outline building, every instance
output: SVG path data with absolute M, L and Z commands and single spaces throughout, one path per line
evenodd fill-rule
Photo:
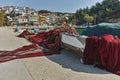
M 38 24 L 38 16 L 36 15 L 30 15 L 29 18 L 29 23 L 32 24 Z
M 45 24 L 54 25 L 56 23 L 61 23 L 64 19 L 68 19 L 69 14 L 58 13 L 54 13 L 49 11 L 43 10 L 37 12 L 35 9 L 32 9 L 28 7 L 24 7 L 12 6 L 3 6 L 5 7 L 0 7 L 0 13 L 1 11 L 5 12 L 5 17 L 6 15 L 7 20 L 5 20 L 8 26 L 9 25 L 24 24 L 30 24 L 34 25 L 34 24 L 36 25 L 41 24 Z
M 18 24 L 24 24 L 22 25 L 29 24 L 29 19 L 27 15 L 25 13 L 24 15 L 20 15 L 18 18 Z
M 46 24 L 47 22 L 47 15 L 48 17 L 49 13 L 40 13 L 42 14 L 38 14 L 38 22 L 42 24 Z
M 0 7 L 0 11 L 2 11 L 2 7 Z
M 52 13 L 53 14 L 48 15 L 46 18 L 46 22 L 50 25 L 55 24 L 57 20 L 57 16 L 56 15 Z

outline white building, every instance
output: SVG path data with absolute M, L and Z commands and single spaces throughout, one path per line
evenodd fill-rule
M 20 15 L 18 19 L 18 23 L 20 24 L 24 24 L 25 22 L 25 24 L 29 23 L 29 20 L 27 16 L 25 15 Z
M 50 24 L 52 24 L 56 22 L 56 16 L 54 14 L 50 14 L 50 15 L 46 17 L 46 22 Z

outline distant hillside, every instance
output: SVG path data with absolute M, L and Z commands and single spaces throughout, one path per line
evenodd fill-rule
M 120 21 L 120 0 L 104 0 L 100 3 L 96 3 L 96 5 L 95 5 L 90 8 L 87 7 L 87 8 L 77 10 L 75 14 L 71 17 L 72 21 L 72 23 L 80 25 L 81 24 L 89 23 L 88 24 L 90 23 L 95 24 L 97 24 L 103 22 L 109 22 L 113 23 L 114 22 L 119 23 Z
M 38 13 L 51 13 L 62 14 L 71 14 L 73 13 L 61 12 L 56 12 L 45 10 L 39 10 Z
M 51 13 L 51 11 L 45 10 L 42 10 L 38 11 L 38 13 Z

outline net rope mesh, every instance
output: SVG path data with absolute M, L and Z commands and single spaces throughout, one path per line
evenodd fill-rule
M 91 27 L 85 28 L 87 29 L 83 31 L 82 34 L 82 35 L 93 36 L 100 36 L 106 34 L 110 34 L 114 36 L 116 36 L 120 38 L 120 23 L 101 23 L 93 26 L 89 26 Z

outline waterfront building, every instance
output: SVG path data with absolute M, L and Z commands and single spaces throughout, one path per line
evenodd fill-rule
M 18 18 L 18 23 L 23 25 L 28 24 L 29 24 L 29 20 L 27 15 L 25 13 L 24 15 L 20 15 Z
M 48 17 L 49 13 L 41 13 L 39 14 L 38 15 L 38 22 L 42 24 L 46 24 L 47 20 L 47 15 Z
M 32 24 L 38 24 L 38 16 L 36 15 L 31 15 L 27 18 L 29 18 L 29 23 Z

